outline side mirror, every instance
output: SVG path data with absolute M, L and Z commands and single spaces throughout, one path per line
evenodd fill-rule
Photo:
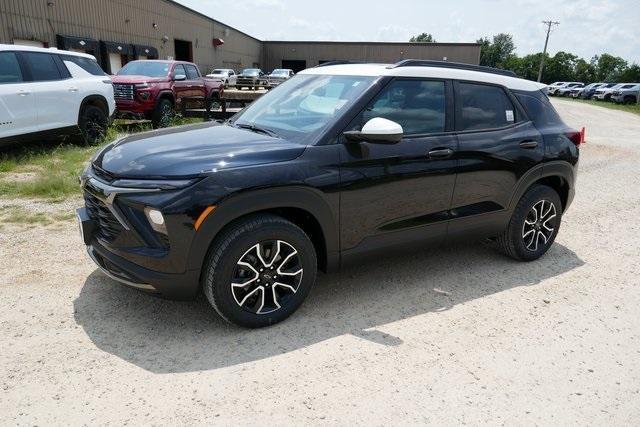
M 383 118 L 378 117 L 370 119 L 363 127 L 361 131 L 350 131 L 344 132 L 344 136 L 350 141 L 357 142 L 364 141 L 373 143 L 388 144 L 393 144 L 401 141 L 403 134 L 403 129 L 401 125 L 393 121 Z
M 176 74 L 173 79 L 175 81 L 182 81 L 186 80 L 186 75 L 182 74 Z

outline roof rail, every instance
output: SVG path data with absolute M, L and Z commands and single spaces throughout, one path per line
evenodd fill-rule
M 354 64 L 361 64 L 364 62 L 345 60 L 337 60 L 333 61 L 329 61 L 319 64 L 313 68 L 315 68 L 327 66 L 337 65 Z
M 434 67 L 458 69 L 465 70 L 482 72 L 502 75 L 512 77 L 518 77 L 513 71 L 484 66 L 454 62 L 431 60 L 427 60 L 405 59 L 407 60 L 402 60 L 388 67 L 390 69 L 394 68 L 414 66 L 423 67 Z

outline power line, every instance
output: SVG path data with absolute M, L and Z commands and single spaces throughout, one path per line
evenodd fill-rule
M 541 81 L 542 73 L 544 65 L 547 49 L 550 34 L 552 26 L 561 24 L 559 23 L 560 22 L 548 20 L 550 21 L 542 21 L 543 24 L 547 25 L 547 30 L 545 42 L 540 64 L 537 81 L 539 82 Z

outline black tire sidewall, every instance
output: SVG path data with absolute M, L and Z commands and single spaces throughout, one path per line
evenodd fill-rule
M 214 244 L 208 260 L 203 283 L 204 293 L 217 311 L 227 320 L 240 326 L 252 328 L 268 326 L 284 320 L 297 310 L 307 296 L 316 280 L 317 262 L 314 246 L 305 233 L 295 225 L 284 221 L 280 222 L 267 221 L 263 224 L 245 227 L 224 248 L 217 261 L 214 259 L 219 248 Z M 259 242 L 278 239 L 282 240 L 294 246 L 300 255 L 304 271 L 302 280 L 296 293 L 290 297 L 286 305 L 272 313 L 258 315 L 245 310 L 238 305 L 233 297 L 230 284 L 234 269 L 241 256 L 251 247 Z
M 100 116 L 99 120 L 102 131 L 102 135 L 105 134 L 107 129 L 109 120 L 107 115 L 101 108 L 94 105 L 88 105 L 84 107 L 80 116 L 79 126 L 82 136 L 83 141 L 88 144 L 93 144 L 98 142 L 99 138 L 95 138 L 91 137 L 87 134 L 87 127 L 89 123 L 89 114 L 97 114 Z
M 544 255 L 554 242 L 560 228 L 562 215 L 562 204 L 558 193 L 553 189 L 547 186 L 541 185 L 537 185 L 529 190 L 521 199 L 516 207 L 509 226 L 509 238 L 519 259 L 526 261 L 531 261 L 539 258 Z M 541 200 L 545 200 L 554 204 L 557 216 L 556 225 L 552 234 L 548 242 L 540 247 L 535 251 L 528 250 L 522 237 L 522 230 L 526 217 L 533 206 Z
M 156 128 L 169 127 L 168 123 L 165 127 L 162 122 L 163 107 L 167 104 L 169 104 L 170 108 L 173 109 L 173 105 L 170 100 L 166 99 L 161 99 L 158 103 L 154 111 L 153 116 L 153 127 Z

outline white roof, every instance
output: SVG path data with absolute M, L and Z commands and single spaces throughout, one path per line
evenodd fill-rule
M 56 48 L 46 48 L 27 46 L 23 45 L 9 44 L 0 44 L 0 51 L 21 51 L 40 52 L 56 54 L 72 55 L 75 56 L 88 58 L 95 59 L 95 57 L 89 54 L 64 50 L 60 50 Z
M 546 85 L 528 80 L 504 75 L 470 70 L 452 68 L 425 66 L 408 66 L 391 68 L 393 64 L 344 64 L 340 65 L 332 65 L 306 69 L 298 74 L 323 75 L 380 76 L 409 77 L 438 78 L 475 81 L 502 85 L 510 89 L 529 91 L 539 90 L 547 86 Z

